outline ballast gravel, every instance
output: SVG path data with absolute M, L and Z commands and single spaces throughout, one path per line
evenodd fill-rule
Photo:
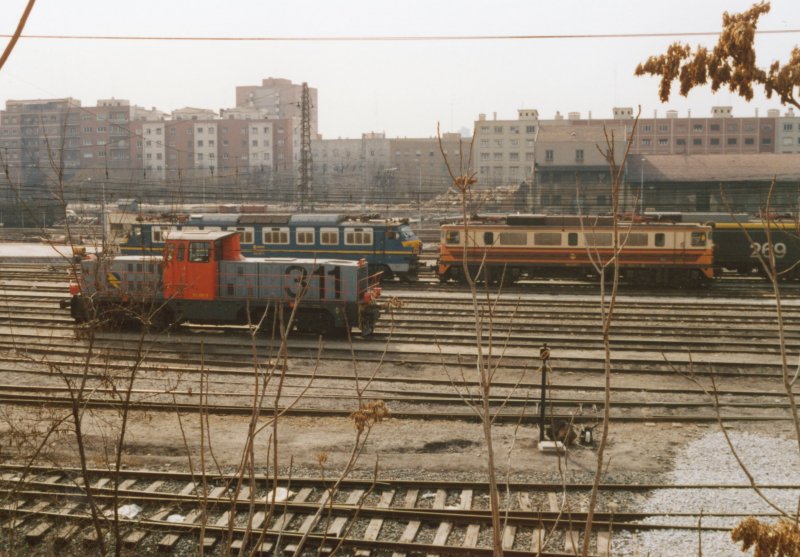
M 641 524 L 697 525 L 700 512 L 711 515 L 715 513 L 772 514 L 776 512 L 750 488 L 692 489 L 674 489 L 667 488 L 652 491 L 640 506 L 641 511 L 651 513 L 698 513 L 692 517 L 662 516 L 646 518 Z M 701 555 L 705 557 L 730 557 L 740 555 L 752 555 L 752 551 L 744 552 L 732 540 L 728 531 L 703 531 L 701 543 L 696 529 L 669 530 L 617 531 L 612 537 L 612 556 L 646 555 L 652 557 L 681 557 Z M 731 452 L 722 432 L 712 432 L 688 444 L 682 453 L 677 456 L 674 467 L 667 477 L 673 485 L 713 484 L 749 485 L 748 479 Z M 737 453 L 758 485 L 777 485 L 796 486 L 800 484 L 800 453 L 797 442 L 767 435 L 730 431 L 729 435 Z M 795 513 L 800 501 L 800 489 L 764 489 L 765 495 L 776 505 L 790 514 Z M 703 516 L 702 523 L 708 526 L 734 527 L 743 517 L 723 517 Z M 777 517 L 758 517 L 763 521 L 773 523 Z M 698 551 L 702 542 L 702 554 Z

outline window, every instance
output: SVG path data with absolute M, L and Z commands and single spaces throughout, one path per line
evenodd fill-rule
M 498 161 L 502 161 L 503 159 L 503 153 L 494 153 L 493 156 L 493 160 Z
M 720 130 L 720 125 L 718 124 L 711 124 L 710 127 L 710 131 L 715 132 L 719 132 Z
M 644 139 L 642 139 L 642 145 L 647 146 L 651 145 L 651 140 L 648 138 Z
M 519 134 L 519 126 L 510 126 L 509 131 L 512 134 Z
M 494 244 L 494 233 L 490 231 L 488 232 L 484 232 L 483 237 L 483 244 L 487 246 L 490 246 Z
M 460 234 L 458 230 L 450 230 L 445 232 L 444 237 L 445 235 L 445 244 L 458 244 L 460 241 Z
M 522 246 L 527 245 L 527 232 L 501 232 L 499 235 L 499 241 L 500 245 L 507 245 Z
M 532 152 L 526 152 L 525 155 L 525 160 L 528 161 L 534 161 L 534 153 Z
M 198 140 L 197 142 L 197 146 L 199 147 L 203 147 L 204 145 L 204 144 L 203 140 Z
M 530 134 L 535 133 L 535 126 L 531 125 L 527 125 L 529 126 L 526 126 L 526 133 Z
M 587 246 L 593 247 L 610 246 L 612 245 L 612 235 L 609 233 L 585 233 L 585 239 Z
M 669 126 L 664 124 L 662 124 L 658 126 L 658 131 L 661 132 L 668 132 L 669 130 Z
M 785 123 L 783 126 L 784 131 L 792 131 L 793 127 L 793 124 L 791 123 Z
M 643 132 L 650 132 L 652 131 L 652 127 L 650 124 L 646 124 L 644 125 L 643 126 Z
M 663 233 L 656 233 L 655 236 L 655 246 L 658 247 L 664 247 L 665 245 L 665 234 Z
M 289 228 L 265 228 L 263 231 L 263 244 L 284 245 L 289 243 Z
M 482 152 L 480 155 L 480 160 L 486 161 L 490 160 L 490 153 Z
M 710 138 L 710 144 L 713 145 L 720 145 L 720 139 L 715 137 L 714 138 Z
M 667 145 L 668 145 L 668 139 L 666 138 L 659 138 L 658 140 L 658 144 L 662 146 Z
M 538 232 L 534 234 L 534 244 L 538 246 L 560 246 L 562 242 L 562 236 L 560 232 Z
M 251 144 L 253 147 L 257 147 L 258 145 L 258 140 L 252 140 Z
M 771 144 L 771 138 L 767 137 L 763 137 L 765 138 L 762 138 L 762 144 L 767 145 Z
M 575 153 L 576 154 L 575 159 L 577 161 L 583 161 L 584 159 L 584 150 L 582 149 L 577 149 Z
M 727 140 L 727 144 L 730 145 L 737 145 L 737 138 L 728 138 Z
M 745 145 L 754 145 L 754 138 L 750 137 L 746 138 L 745 137 L 744 143 L 745 141 Z
M 696 124 L 691 128 L 696 132 L 702 132 L 703 130 L 703 125 L 701 124 Z
M 627 247 L 646 247 L 648 244 L 648 235 L 645 233 L 632 233 L 624 234 L 624 233 L 620 235 L 620 242 L 623 243 Z
M 190 242 L 189 259 L 190 262 L 208 262 L 210 259 L 210 242 Z
M 693 145 L 702 145 L 702 139 L 698 138 L 694 138 L 696 139 L 693 139 Z
M 571 232 L 573 233 L 568 233 L 568 245 L 573 247 L 578 245 L 578 233 Z
M 702 232 L 691 232 L 691 247 L 704 247 L 706 244 L 706 233 Z
M 372 245 L 373 242 L 372 237 L 372 228 L 345 228 L 345 245 Z
M 239 233 L 240 241 L 243 244 L 253 244 L 254 233 L 253 228 L 249 227 L 238 227 L 234 229 Z
M 552 150 L 546 150 L 545 153 L 545 160 L 548 161 L 553 161 L 554 159 L 554 151 Z
M 498 133 L 499 134 L 503 133 L 503 126 L 494 126 L 494 133 Z
M 339 228 L 320 228 L 320 243 L 323 245 L 339 245 Z
M 681 138 L 677 138 L 679 139 L 676 139 L 676 144 L 682 146 L 686 144 L 686 143 L 685 139 Z

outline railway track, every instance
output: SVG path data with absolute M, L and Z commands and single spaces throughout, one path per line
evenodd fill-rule
M 330 493 L 330 483 L 317 478 L 281 478 L 279 485 L 296 492 L 287 502 L 270 506 L 264 499 L 272 484 L 257 475 L 240 489 L 229 476 L 208 474 L 203 478 L 165 472 L 92 470 L 86 478 L 75 469 L 36 468 L 23 478 L 22 468 L 0 466 L 0 534 L 12 543 L 55 544 L 77 548 L 99 543 L 85 495 L 90 491 L 101 508 L 104 539 L 109 540 L 113 510 L 136 503 L 141 513 L 120 522 L 122 544 L 139 552 L 195 553 L 201 545 L 220 556 L 240 547 L 267 554 L 304 540 L 312 555 L 317 547 L 341 547 L 344 555 L 488 555 L 491 536 L 485 484 L 447 482 L 353 481 Z M 93 358 L 85 358 L 89 341 L 58 306 L 66 288 L 65 275 L 0 274 L 0 377 L 0 408 L 59 413 L 73 404 L 65 382 L 87 379 L 81 407 L 99 416 L 115 416 L 123 404 L 120 389 L 137 369 L 127 408 L 137 416 L 204 414 L 250 416 L 253 407 L 254 361 L 264 372 L 275 360 L 277 346 L 263 335 L 252 339 L 243 329 L 187 326 L 165 334 L 145 336 L 144 351 L 136 348 L 142 333 L 132 329 L 100 331 L 92 341 Z M 672 429 L 676 425 L 697 426 L 718 420 L 707 392 L 677 374 L 689 372 L 687 350 L 694 356 L 694 378 L 708 385 L 709 374 L 727 382 L 718 391 L 720 412 L 726 424 L 783 424 L 791 413 L 775 382 L 782 370 L 774 330 L 774 310 L 758 288 L 744 299 L 681 293 L 664 301 L 640 292 L 621 294 L 614 329 L 613 420 L 621 425 Z M 330 416 L 344 422 L 362 398 L 384 400 L 396 423 L 469 423 L 477 420 L 453 385 L 453 376 L 475 366 L 476 349 L 467 293 L 448 286 L 424 290 L 399 284 L 386 287 L 384 295 L 400 297 L 405 305 L 380 322 L 375 336 L 368 340 L 326 339 L 322 353 L 319 338 L 300 334 L 291 340 L 282 396 L 300 400 L 286 411 L 285 418 L 319 423 Z M 602 361 L 596 297 L 564 283 L 551 290 L 519 289 L 495 306 L 493 320 L 504 355 L 489 405 L 500 412 L 497 425 L 535 423 L 540 381 L 538 347 L 545 341 L 552 347 L 549 417 L 590 425 L 597 424 L 602 406 Z M 530 555 L 538 546 L 544 555 L 573 555 L 583 530 L 587 485 L 519 482 L 502 498 L 509 519 L 502 533 L 507 555 Z M 727 532 L 742 516 L 724 509 L 687 509 L 682 513 L 646 513 L 636 502 L 646 490 L 662 485 L 656 481 L 648 485 L 605 485 L 591 541 L 592 553 L 600 556 L 624 534 L 660 529 L 708 534 Z M 789 298 L 783 308 L 789 349 L 800 350 L 800 303 Z M 274 390 L 269 385 L 263 415 L 274 413 Z M 706 489 L 732 490 L 745 488 L 707 485 Z M 184 518 L 179 524 L 166 519 L 175 513 Z M 703 526 L 696 528 L 702 510 Z
M 247 476 L 149 471 L 88 470 L 4 465 L 0 468 L 1 530 L 13 529 L 16 543 L 86 546 L 98 544 L 98 530 L 106 543 L 114 543 L 114 531 L 123 547 L 174 551 L 180 544 L 226 555 L 243 547 L 258 554 L 291 553 L 302 543 L 308 548 L 338 548 L 357 556 L 422 554 L 491 555 L 491 518 L 488 508 L 488 485 L 476 482 L 353 480 L 334 481 L 318 478 Z M 585 504 L 590 484 L 508 483 L 502 492 L 503 545 L 507 555 L 572 556 L 581 542 L 586 519 Z M 676 513 L 648 513 L 632 509 L 636 497 L 665 487 L 661 485 L 602 484 L 591 542 L 592 555 L 609 555 L 615 534 L 622 531 L 687 530 L 698 532 L 727 531 L 745 515 L 725 509 L 689 509 Z M 667 486 L 672 490 L 702 489 L 720 493 L 748 489 L 746 485 L 691 485 Z M 764 489 L 799 490 L 799 485 L 776 485 Z M 771 519 L 775 513 L 766 511 L 755 515 Z M 693 522 L 702 515 L 707 522 L 699 526 Z

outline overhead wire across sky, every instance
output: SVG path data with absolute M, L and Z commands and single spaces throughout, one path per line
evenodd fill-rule
M 361 42 L 406 41 L 470 41 L 531 40 L 598 39 L 616 39 L 706 37 L 719 35 L 719 31 L 681 32 L 670 32 L 622 33 L 537 34 L 483 35 L 432 35 L 342 36 L 246 36 L 242 37 L 226 36 L 157 36 L 135 35 L 21 35 L 21 39 L 64 40 L 145 41 L 191 41 L 296 42 L 338 42 L 342 41 Z M 756 31 L 760 35 L 800 34 L 800 29 L 768 29 Z M 13 35 L 0 34 L 0 38 L 9 38 Z

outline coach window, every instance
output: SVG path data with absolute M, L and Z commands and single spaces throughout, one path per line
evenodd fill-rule
M 240 242 L 243 244 L 253 244 L 254 233 L 253 228 L 249 227 L 238 227 L 235 229 L 238 233 L 240 238 Z
M 289 228 L 267 228 L 263 230 L 263 244 L 284 245 L 289 243 Z
M 703 232 L 691 232 L 691 247 L 702 247 L 706 245 L 706 234 Z
M 665 247 L 665 234 L 663 233 L 656 233 L 655 236 L 655 246 L 658 247 Z
M 177 256 L 177 261 L 182 262 L 184 261 L 185 257 L 185 245 L 186 244 L 182 243 L 178 245 Z
M 210 255 L 210 242 L 191 242 L 189 250 L 189 262 L 208 262 Z
M 296 243 L 299 245 L 310 245 L 315 243 L 315 237 L 314 239 L 315 232 L 313 228 L 296 228 Z
M 484 245 L 490 246 L 493 245 L 494 241 L 494 233 L 492 232 L 484 232 L 483 237 Z
M 571 246 L 577 246 L 578 244 L 578 233 L 568 233 L 568 245 Z
M 456 244 L 460 243 L 460 236 L 459 231 L 455 230 L 451 230 L 446 232 L 445 241 L 446 244 Z
M 339 245 L 339 228 L 320 228 L 320 243 L 323 245 Z
M 160 243 L 165 241 L 167 237 L 167 233 L 170 227 L 152 227 L 152 241 L 156 243 Z
M 373 242 L 372 237 L 372 228 L 347 228 L 345 231 L 345 245 L 372 245 Z

